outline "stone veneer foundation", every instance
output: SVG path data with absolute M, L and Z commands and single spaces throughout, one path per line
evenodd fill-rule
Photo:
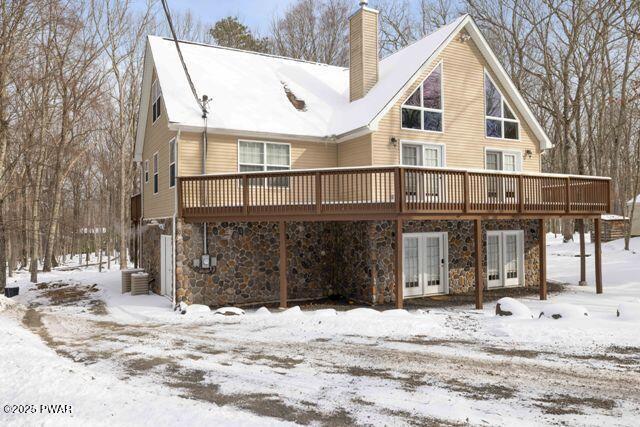
M 287 222 L 287 267 L 288 297 L 290 301 L 321 298 L 336 295 L 369 304 L 390 303 L 395 301 L 394 281 L 395 225 L 393 221 L 357 221 L 353 222 Z M 227 305 L 277 302 L 279 295 L 278 223 L 264 222 L 234 222 L 208 223 L 207 230 L 209 255 L 216 258 L 216 266 L 208 270 L 193 267 L 193 260 L 201 257 L 203 249 L 203 223 L 187 223 L 177 219 L 176 230 L 176 266 L 177 300 L 214 306 Z M 473 291 L 475 281 L 473 244 L 473 222 L 461 220 L 439 221 L 405 221 L 403 232 L 447 232 L 449 249 L 449 290 L 453 295 Z M 525 286 L 538 287 L 538 220 L 493 220 L 483 222 L 483 246 L 486 246 L 486 230 L 524 230 L 525 272 Z M 149 240 L 144 238 L 143 261 L 152 257 L 147 256 Z M 159 234 L 155 243 L 159 260 Z M 158 269 L 147 267 L 156 278 Z M 483 270 L 486 270 L 486 256 L 483 256 Z M 163 233 L 170 232 L 170 223 Z

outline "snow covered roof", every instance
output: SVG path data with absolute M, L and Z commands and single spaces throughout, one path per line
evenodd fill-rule
M 349 103 L 349 70 L 346 68 L 196 43 L 179 42 L 185 61 L 199 96 L 205 94 L 211 99 L 207 128 L 210 133 L 263 134 L 311 139 L 339 138 L 375 130 L 379 119 L 391 108 L 404 91 L 417 77 L 423 67 L 433 60 L 455 35 L 465 27 L 485 55 L 492 69 L 509 93 L 530 126 L 542 142 L 543 149 L 552 145 L 522 99 L 506 74 L 491 52 L 472 19 L 466 14 L 435 32 L 380 61 L 378 82 L 363 98 Z M 152 71 L 155 66 L 163 97 L 170 128 L 197 131 L 204 129 L 201 111 L 193 96 L 172 40 L 149 35 L 145 57 L 145 65 L 138 123 L 146 123 Z M 136 141 L 136 161 L 141 158 L 145 127 L 139 125 Z M 295 108 L 286 96 L 285 86 L 298 98 L 306 102 L 304 111 Z
M 601 217 L 602 220 L 622 220 L 627 219 L 626 217 L 614 214 L 602 214 Z

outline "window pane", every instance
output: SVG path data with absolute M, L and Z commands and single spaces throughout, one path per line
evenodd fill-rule
M 402 164 L 405 165 L 414 166 L 418 165 L 418 147 L 414 146 L 403 146 L 402 151 Z
M 417 129 L 421 129 L 421 110 L 408 109 L 402 108 L 402 127 L 405 128 Z
M 502 98 L 495 85 L 491 81 L 487 75 L 485 75 L 485 100 L 486 114 L 487 116 L 502 117 L 501 112 L 501 104 Z
M 518 123 L 514 122 L 504 121 L 504 138 L 511 139 L 518 139 L 519 137 L 519 128 Z
M 170 167 L 170 187 L 174 187 L 175 185 L 176 179 L 176 175 L 175 170 L 176 172 L 175 165 L 176 164 L 171 164 Z
M 427 77 L 423 83 L 423 105 L 425 108 L 442 109 L 441 100 L 441 64 Z
M 426 111 L 424 111 L 424 129 L 434 131 L 442 131 L 442 113 Z
M 516 159 L 515 155 L 510 154 L 506 154 L 504 155 L 503 166 L 503 170 L 506 171 L 515 171 L 516 169 Z
M 154 194 L 158 192 L 158 174 L 154 174 L 153 181 Z
M 263 167 L 262 166 L 246 165 L 240 165 L 239 168 L 240 172 L 250 172 L 263 171 Z
M 515 116 L 511 110 L 506 103 L 506 102 L 503 101 L 504 117 L 507 118 L 515 120 L 516 119 Z
M 266 144 L 267 154 L 267 164 L 272 165 L 278 165 L 289 166 L 289 145 L 271 144 Z
M 272 187 L 289 187 L 289 177 L 285 176 L 281 177 L 273 177 L 267 178 L 267 186 Z M 289 167 L 275 167 L 271 166 L 266 169 L 270 171 L 289 170 Z
M 239 155 L 240 163 L 249 163 L 262 164 L 264 157 L 264 144 L 262 143 L 241 141 L 239 148 Z
M 495 137 L 500 138 L 502 137 L 501 128 L 501 121 L 497 120 L 487 119 L 486 121 L 486 125 L 487 137 Z
M 154 154 L 153 159 L 153 168 L 154 174 L 158 172 L 158 155 L 156 154 Z
M 420 107 L 421 106 L 420 101 L 420 87 L 418 87 L 414 93 L 407 100 L 405 104 L 406 105 L 416 106 Z
M 418 238 L 407 238 L 404 243 L 404 260 L 405 282 L 405 287 L 410 288 L 414 288 L 419 286 L 418 243 Z
M 170 163 L 175 163 L 175 140 L 171 140 L 170 143 Z
M 425 148 L 424 153 L 424 166 L 431 167 L 435 167 L 439 166 L 439 158 L 439 150 L 434 148 Z
M 499 154 L 497 153 L 491 153 L 487 152 L 486 157 L 486 168 L 489 170 L 500 170 L 500 167 L 498 162 L 498 158 Z

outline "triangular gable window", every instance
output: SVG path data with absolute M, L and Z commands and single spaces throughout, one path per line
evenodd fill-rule
M 402 106 L 402 128 L 440 132 L 443 130 L 443 111 L 442 88 L 442 64 L 440 62 Z
M 484 77 L 485 87 L 485 110 L 486 136 L 490 138 L 499 138 L 519 140 L 519 122 L 503 96 L 486 71 Z

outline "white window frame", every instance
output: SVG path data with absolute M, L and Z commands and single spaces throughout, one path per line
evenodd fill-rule
M 152 125 L 156 123 L 158 119 L 162 116 L 162 111 L 161 108 L 158 114 L 157 117 L 154 117 L 155 111 L 155 106 L 157 102 L 161 102 L 162 92 L 157 77 L 152 84 L 151 88 L 152 104 Z
M 522 172 L 523 162 L 523 152 L 520 150 L 513 150 L 501 148 L 488 147 L 484 147 L 484 169 L 489 170 L 487 167 L 487 153 L 492 152 L 501 153 L 501 164 L 504 165 L 504 158 L 505 154 L 510 155 L 514 155 L 516 158 L 516 170 L 512 173 Z M 502 168 L 500 171 L 504 171 Z
M 483 108 L 484 122 L 485 138 L 506 141 L 514 141 L 519 142 L 521 139 L 522 126 L 516 112 L 506 98 L 491 76 L 486 68 L 484 68 L 483 91 Z M 487 78 L 494 86 L 501 97 L 500 108 L 502 117 L 491 116 L 487 115 L 486 89 Z M 518 124 L 518 138 L 514 139 L 504 137 L 504 123 L 505 121 Z M 487 119 L 498 121 L 500 121 L 501 137 L 488 136 L 487 131 Z M 508 106 L 516 119 L 512 119 L 504 117 L 504 103 Z
M 497 285 L 489 283 L 489 271 L 488 248 L 485 248 L 485 259 L 487 267 L 485 274 L 485 278 L 488 289 L 492 289 L 512 287 L 521 287 L 525 286 L 525 269 L 524 264 L 525 260 L 524 251 L 524 230 L 489 230 L 485 233 L 487 237 L 486 242 L 488 243 L 489 236 L 498 236 L 499 248 L 499 257 L 500 283 Z M 515 283 L 510 279 L 506 278 L 505 258 L 506 244 L 506 236 L 515 234 L 517 245 L 518 279 Z
M 420 153 L 420 157 L 421 163 L 424 163 L 423 152 L 424 154 L 424 148 L 434 148 L 438 149 L 440 156 L 440 160 L 441 166 L 437 167 L 446 167 L 446 146 L 444 143 L 426 142 L 410 140 L 400 140 L 400 164 L 404 166 L 403 157 L 403 150 L 404 146 L 417 146 L 421 147 Z
M 176 138 L 172 138 L 169 142 L 169 188 L 174 188 L 176 184 L 177 178 L 176 159 L 177 155 L 176 148 L 177 144 L 176 143 Z M 172 166 L 174 170 L 173 173 L 173 186 L 171 180 L 171 172 Z M 170 160 L 173 155 L 173 162 Z
M 403 254 L 404 254 L 405 244 L 407 239 L 414 238 L 418 238 L 418 272 L 420 293 L 415 295 L 407 295 L 403 291 L 403 299 L 416 298 L 432 295 L 445 295 L 449 294 L 449 249 L 448 232 L 419 232 L 415 233 L 404 233 L 402 242 L 403 246 Z M 425 290 L 425 278 L 423 277 L 426 273 L 423 263 L 423 259 L 420 255 L 424 249 L 424 245 L 428 237 L 438 237 L 442 239 L 442 258 L 444 261 L 441 276 L 443 292 L 427 293 Z M 405 281 L 406 281 L 404 263 L 404 255 L 403 256 L 403 275 L 401 284 L 404 291 Z
M 237 169 L 239 173 L 244 173 L 239 169 L 243 165 L 247 166 L 262 167 L 262 172 L 274 172 L 268 170 L 268 167 L 272 167 L 283 168 L 280 170 L 284 171 L 285 165 L 267 164 L 267 145 L 284 145 L 288 147 L 288 170 L 292 170 L 291 147 L 290 143 L 275 142 L 244 139 L 239 139 L 237 143 Z M 248 163 L 240 162 L 240 147 L 242 142 L 257 143 L 263 144 L 263 159 L 262 163 Z M 267 188 L 288 188 L 288 186 L 267 186 L 268 180 L 262 184 Z
M 445 101 L 444 92 L 444 67 L 443 62 L 441 59 L 423 80 L 421 80 L 419 86 L 411 91 L 409 95 L 405 98 L 400 107 L 400 124 L 402 130 L 421 132 L 425 132 L 437 134 L 443 134 L 445 129 L 444 110 Z M 423 87 L 424 81 L 430 77 L 431 75 L 439 66 L 441 71 L 440 80 L 441 109 L 428 108 L 423 106 Z M 402 111 L 404 108 L 420 111 L 420 120 L 421 128 L 419 129 L 404 127 L 402 123 Z M 440 131 L 430 130 L 424 129 L 424 111 L 440 113 L 442 126 Z M 420 100 L 421 106 L 417 106 L 405 105 L 410 98 L 415 93 L 416 89 L 420 89 Z
M 153 163 L 153 193 L 154 195 L 159 193 L 160 184 L 159 181 L 159 152 L 155 152 L 152 157 Z
M 146 185 L 149 181 L 149 161 L 148 159 L 144 161 L 143 171 L 144 177 L 144 182 Z

